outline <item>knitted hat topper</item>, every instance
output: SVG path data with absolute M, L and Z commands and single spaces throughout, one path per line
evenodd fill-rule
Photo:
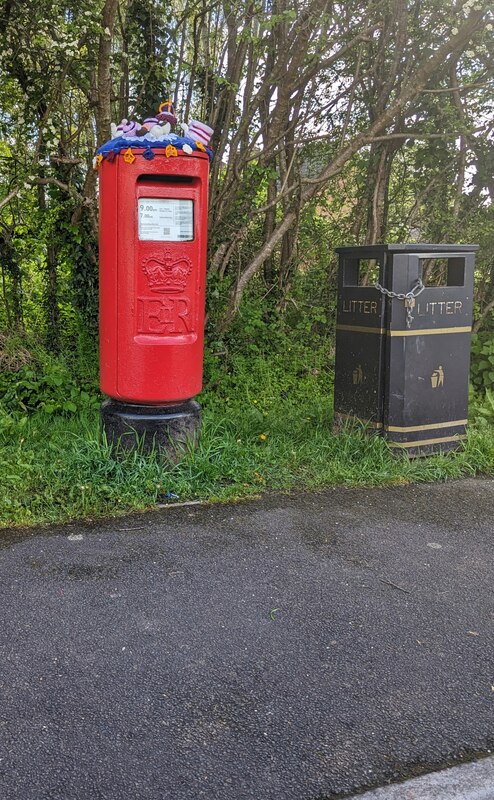
M 211 137 L 214 132 L 212 128 L 205 124 L 196 120 L 190 120 L 189 127 L 187 133 L 187 138 L 197 141 L 206 147 L 209 143 Z
M 116 128 L 117 132 L 122 134 L 126 138 L 143 135 L 147 132 L 138 122 L 134 121 L 130 121 L 123 119 Z
M 142 125 L 149 130 L 154 126 L 159 124 L 159 121 L 157 117 L 148 117 L 143 121 Z

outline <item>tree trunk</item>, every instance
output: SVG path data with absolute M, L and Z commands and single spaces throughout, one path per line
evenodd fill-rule
M 403 115 L 403 110 L 422 90 L 433 75 L 442 65 L 451 53 L 457 54 L 464 47 L 480 24 L 485 14 L 485 10 L 473 10 L 465 21 L 459 31 L 431 54 L 401 88 L 397 96 L 368 128 L 357 135 L 340 149 L 331 161 L 324 167 L 316 178 L 305 180 L 302 188 L 300 208 L 317 196 L 351 159 L 354 155 L 377 138 L 386 138 L 385 130 Z M 277 225 L 271 237 L 262 247 L 243 271 L 231 296 L 229 307 L 221 325 L 222 331 L 227 328 L 238 309 L 245 287 L 273 252 L 277 245 L 296 220 L 298 214 L 292 209 Z
M 96 107 L 95 111 L 97 147 L 109 139 L 112 116 L 111 108 L 112 92 L 111 67 L 111 53 L 113 32 L 118 6 L 118 0 L 105 0 L 101 18 L 102 31 L 100 35 L 98 55 Z
M 45 279 L 44 292 L 44 303 L 46 334 L 46 344 L 53 353 L 58 353 L 60 350 L 60 312 L 58 302 L 58 276 L 57 272 L 58 262 L 58 256 L 57 247 L 53 240 L 49 240 L 46 250 Z M 44 186 L 40 185 L 38 188 L 38 207 L 42 213 L 46 213 L 47 208 L 45 190 Z

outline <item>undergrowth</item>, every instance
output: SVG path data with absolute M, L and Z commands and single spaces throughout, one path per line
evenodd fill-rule
M 392 454 L 383 438 L 348 429 L 335 436 L 332 432 L 332 373 L 320 351 L 309 359 L 306 352 L 270 356 L 208 355 L 206 388 L 200 399 L 203 410 L 202 432 L 198 449 L 190 449 L 178 465 L 166 467 L 153 455 L 146 457 L 136 452 L 118 461 L 101 439 L 94 386 L 76 412 L 63 408 L 60 391 L 60 409 L 48 411 L 41 403 L 29 413 L 12 407 L 0 415 L 0 526 L 19 526 L 81 518 L 96 518 L 152 508 L 173 493 L 182 501 L 197 499 L 209 501 L 233 500 L 272 490 L 315 490 L 332 485 L 367 486 L 402 484 L 413 481 L 431 481 L 494 472 L 494 425 L 480 415 L 474 401 L 472 405 L 474 419 L 464 451 L 414 460 Z
M 136 451 L 118 460 L 104 442 L 100 433 L 96 340 L 79 338 L 63 357 L 46 353 L 27 339 L 9 336 L 0 338 L 0 526 L 5 527 L 116 515 L 151 508 L 168 499 L 218 501 L 234 500 L 268 491 L 315 490 L 334 485 L 375 486 L 450 479 L 467 475 L 494 474 L 494 397 L 484 378 L 487 343 L 483 340 L 478 354 L 474 351 L 473 379 L 480 391 L 470 396 L 471 423 L 465 448 L 460 452 L 412 460 L 392 453 L 384 439 L 350 427 L 336 435 L 332 433 L 332 397 L 334 354 L 330 317 L 323 319 L 318 307 L 312 320 L 307 309 L 290 319 L 290 329 L 284 327 L 287 316 L 263 315 L 256 304 L 245 305 L 228 338 L 211 341 L 206 349 L 204 390 L 199 398 L 203 411 L 200 445 L 187 451 L 180 463 L 172 467 Z

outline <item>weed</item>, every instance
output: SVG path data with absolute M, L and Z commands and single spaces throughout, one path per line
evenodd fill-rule
M 99 407 L 99 397 L 94 387 L 83 388 L 76 384 L 63 361 L 46 355 L 42 361 L 24 363 L 14 370 L 0 372 L 0 391 L 1 405 L 4 412 L 30 412 L 41 410 L 48 414 L 74 414 Z
M 482 397 L 471 395 L 472 422 L 464 451 L 414 460 L 394 456 L 383 438 L 348 428 L 337 435 L 332 434 L 332 370 L 329 352 L 323 347 L 312 349 L 285 343 L 285 352 L 263 352 L 260 343 L 249 357 L 229 346 L 206 358 L 206 389 L 199 398 L 204 412 L 198 448 L 190 447 L 177 465 L 161 464 L 154 454 L 145 458 L 138 450 L 117 460 L 101 437 L 96 394 L 88 392 L 89 404 L 60 361 L 30 377 L 31 363 L 19 366 L 14 390 L 0 409 L 0 526 L 10 526 L 114 515 L 152 508 L 160 498 L 172 492 L 182 500 L 232 500 L 270 490 L 317 489 L 331 485 L 364 486 L 401 484 L 413 481 L 430 481 L 494 472 L 494 405 L 491 392 Z M 74 400 L 75 411 L 63 407 L 70 385 L 79 391 Z M 48 415 L 47 404 L 54 406 Z
M 471 377 L 472 383 L 477 390 L 494 390 L 494 335 L 492 331 L 475 334 L 472 338 L 471 363 Z

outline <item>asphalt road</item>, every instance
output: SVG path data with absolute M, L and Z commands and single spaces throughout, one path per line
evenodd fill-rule
M 494 562 L 494 479 L 371 490 L 334 490 L 291 497 L 278 496 L 231 506 L 187 506 L 90 525 L 0 533 L 0 606 L 3 619 L 0 635 L 0 797 L 4 800 L 248 800 L 320 800 L 353 793 L 484 754 L 494 748 Z

